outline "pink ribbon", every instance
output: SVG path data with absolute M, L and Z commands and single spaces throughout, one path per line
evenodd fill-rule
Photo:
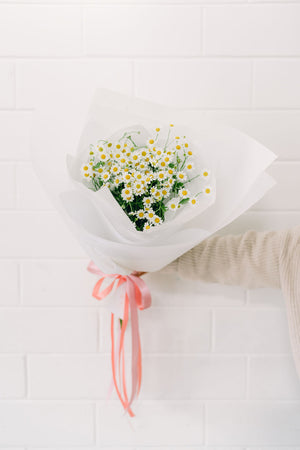
M 121 329 L 120 339 L 117 343 L 117 347 L 115 350 L 114 323 L 114 314 L 111 312 L 111 357 L 113 381 L 118 396 L 125 410 L 132 418 L 135 414 L 131 411 L 131 405 L 140 392 L 142 372 L 142 365 L 141 346 L 138 321 L 138 309 L 142 310 L 151 306 L 151 297 L 150 292 L 145 282 L 141 278 L 134 275 L 134 271 L 131 275 L 109 274 L 105 274 L 91 261 L 88 267 L 89 271 L 100 276 L 100 278 L 95 285 L 92 294 L 96 299 L 101 300 L 105 298 L 112 290 L 116 286 L 117 289 L 125 283 L 124 314 Z M 125 360 L 124 343 L 125 333 L 129 317 L 130 310 L 132 337 L 132 357 L 131 366 L 132 378 L 130 399 L 128 400 L 125 371 Z M 103 281 L 107 278 L 111 278 L 112 282 L 104 289 L 100 291 Z M 118 367 L 119 381 L 117 378 L 117 374 L 116 365 Z

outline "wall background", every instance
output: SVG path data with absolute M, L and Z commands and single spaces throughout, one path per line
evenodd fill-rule
M 86 272 L 87 259 L 41 191 L 29 161 L 29 135 L 31 116 L 37 102 L 55 91 L 71 88 L 83 109 L 97 85 L 184 107 L 200 109 L 206 115 L 226 122 L 252 135 L 279 155 L 270 172 L 279 182 L 258 204 L 224 231 L 240 232 L 251 227 L 258 229 L 279 229 L 300 223 L 300 5 L 298 1 L 159 0 L 155 1 L 132 0 L 100 2 L 0 0 L 0 271 L 1 275 L 0 324 L 0 449 L 7 449 L 121 449 L 140 450 L 144 448 L 195 450 L 288 450 L 300 448 L 300 385 L 292 362 L 283 297 L 279 292 L 266 289 L 246 292 L 241 289 L 179 282 L 176 277 L 146 276 L 153 295 L 153 308 L 140 314 L 144 363 L 143 392 L 136 407 L 138 430 L 132 432 L 116 398 L 106 405 L 105 400 L 110 375 L 108 315 L 90 295 L 95 278 Z

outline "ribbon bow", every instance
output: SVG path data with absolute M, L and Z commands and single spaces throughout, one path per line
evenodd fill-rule
M 132 274 L 126 276 L 118 274 L 105 274 L 91 261 L 88 266 L 89 271 L 100 276 L 100 278 L 95 285 L 92 294 L 97 300 L 102 300 L 112 291 L 114 287 L 118 288 L 125 283 L 124 314 L 121 329 L 120 340 L 115 350 L 114 325 L 114 314 L 111 312 L 111 354 L 112 372 L 114 384 L 117 394 L 125 410 L 132 417 L 135 415 L 132 411 L 130 406 L 139 393 L 141 385 L 142 368 L 141 345 L 139 332 L 138 315 L 138 309 L 142 310 L 151 306 L 151 297 L 150 292 L 144 280 Z M 129 401 L 128 398 L 126 384 L 125 370 L 124 341 L 125 333 L 129 317 L 129 311 L 130 309 L 132 336 L 132 354 L 131 369 L 132 373 L 131 394 Z M 108 278 L 112 278 L 112 282 L 104 289 L 100 291 L 103 281 Z M 120 380 L 117 380 L 116 367 L 116 361 L 118 364 L 118 371 Z M 121 375 L 121 361 L 122 363 L 122 378 Z M 123 389 L 123 395 L 122 393 L 121 385 Z

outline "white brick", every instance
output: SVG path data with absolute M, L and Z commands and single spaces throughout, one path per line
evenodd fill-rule
M 266 399 L 271 400 L 275 399 L 290 400 L 300 400 L 300 384 L 293 359 L 291 356 L 265 356 L 263 357 L 250 357 L 249 384 L 249 394 L 251 399 Z
M 294 160 L 300 158 L 300 136 L 299 132 L 300 124 L 300 113 L 293 111 L 215 111 L 206 113 L 210 118 L 237 128 L 256 139 L 267 147 L 277 155 L 279 159 L 286 160 L 290 159 Z
M 0 445 L 8 445 L 12 446 L 19 445 L 33 446 L 62 445 L 90 445 L 93 441 L 93 436 L 94 428 L 93 424 L 94 416 L 93 405 L 87 404 L 63 404 L 59 403 L 55 404 L 35 403 L 28 402 L 24 403 L 9 403 L 1 402 L 0 407 Z
M 5 62 L 0 62 L 0 108 L 10 108 L 14 107 L 15 99 L 14 85 L 15 85 L 15 73 L 14 64 Z
M 263 307 L 270 306 L 285 307 L 285 302 L 282 291 L 280 289 L 264 288 L 254 289 L 248 291 L 248 296 L 249 304 L 255 306 L 259 306 Z
M 139 326 L 143 351 L 145 353 L 196 353 L 208 351 L 210 347 L 211 312 L 200 309 L 181 308 L 175 309 L 149 307 L 149 308 L 139 312 Z M 107 309 L 102 309 L 102 315 L 103 329 L 101 339 L 103 339 L 103 351 L 110 351 L 110 314 Z M 131 347 L 131 328 L 128 324 L 126 343 L 127 350 L 130 351 Z M 155 332 L 152 325 L 155 324 Z
M 215 311 L 215 351 L 219 352 L 248 353 L 291 353 L 288 331 L 287 318 L 284 310 L 273 309 L 257 310 L 253 310 L 251 308 L 243 310 L 219 310 Z
M 15 186 L 15 167 L 13 164 L 5 163 L 0 163 L 0 209 L 10 209 L 14 208 L 15 204 L 16 191 Z
M 188 7 L 182 6 L 131 5 L 129 6 L 106 6 L 86 8 L 84 19 L 85 45 L 85 52 L 90 55 L 115 56 L 124 56 L 128 55 L 135 56 L 195 56 L 201 54 L 201 8 L 189 5 Z
M 5 309 L 0 312 L 0 352 L 55 352 L 59 353 L 70 352 L 88 352 L 97 350 L 97 322 L 96 311 L 73 310 L 59 309 L 27 309 Z
M 261 60 L 255 62 L 254 71 L 254 106 L 258 108 L 300 108 L 300 87 L 299 83 L 300 71 L 300 61 L 296 60 L 283 59 L 281 60 Z
M 143 382 L 141 392 L 141 399 L 157 399 L 161 400 L 172 399 L 192 400 L 217 399 L 235 399 L 244 397 L 246 390 L 246 363 L 245 359 L 240 357 L 216 356 L 211 355 L 207 356 L 152 356 L 143 354 Z
M 52 212 L 34 213 L 21 213 L 13 212 L 11 213 L 0 213 L 0 238 L 1 256 L 16 257 L 24 256 L 29 257 L 43 256 L 52 257 L 82 257 L 86 256 L 73 236 L 70 231 L 57 213 Z
M 98 307 L 99 303 L 92 295 L 93 287 L 97 280 L 96 276 L 87 271 L 88 260 L 79 260 L 81 261 L 67 260 L 64 261 L 56 260 L 54 261 L 24 261 L 22 264 L 22 303 L 26 305 L 37 306 L 93 306 Z
M 56 7 L 45 5 L 41 6 L 37 5 L 0 5 L 0 54 L 3 56 L 52 56 L 75 55 L 82 55 L 82 50 L 81 11 L 79 7 Z
M 30 375 L 29 380 L 29 392 L 30 398 L 39 399 L 83 399 L 106 398 L 112 377 L 111 365 L 109 356 L 89 355 L 72 356 L 68 355 L 62 356 L 29 356 L 28 363 L 29 371 Z
M 131 93 L 132 75 L 132 64 L 127 61 L 117 61 L 107 60 L 89 61 L 85 60 L 77 61 L 34 61 L 18 62 L 16 67 L 17 93 L 17 107 L 30 108 L 34 107 L 43 99 L 51 104 L 51 100 L 55 102 L 52 106 L 57 108 L 58 94 L 63 92 L 65 96 L 67 92 L 75 108 L 86 109 L 96 88 L 102 87 L 116 90 L 122 92 L 127 93 Z
M 106 445 L 112 446 L 117 445 L 141 445 L 150 446 L 167 445 L 172 447 L 180 445 L 189 446 L 202 444 L 204 436 L 203 415 L 203 408 L 201 403 L 195 402 L 188 403 L 182 402 L 151 402 L 143 401 L 136 404 L 133 410 L 136 415 L 136 424 L 128 425 L 128 419 L 123 413 L 123 406 L 119 403 L 115 404 L 112 402 L 100 406 L 100 416 L 98 433 L 101 446 Z
M 0 356 L 0 398 L 19 398 L 25 396 L 25 378 L 24 359 L 20 357 L 10 356 Z
M 0 160 L 29 159 L 29 147 L 31 120 L 31 112 L 9 111 L 0 111 Z
M 182 306 L 191 307 L 236 306 L 241 305 L 245 303 L 245 291 L 241 288 L 233 286 L 224 286 L 217 284 L 204 283 L 193 279 L 193 281 L 184 279 L 175 274 L 168 274 L 156 272 L 147 274 L 143 277 L 151 293 L 153 306 L 174 307 Z M 172 291 L 169 290 L 172 285 Z
M 23 163 L 17 165 L 16 170 L 17 192 L 17 208 L 25 210 L 53 210 L 54 208 L 43 187 L 31 163 Z
M 277 184 L 269 190 L 261 200 L 254 205 L 253 209 L 256 210 L 296 210 L 300 210 L 300 197 L 294 194 L 300 190 L 300 162 L 276 162 L 268 169 L 268 173 L 276 180 Z
M 277 55 L 300 55 L 300 37 L 299 33 L 300 23 L 300 5 L 292 4 L 252 5 L 247 6 L 243 5 L 236 5 L 216 6 L 205 8 L 204 13 L 204 51 L 206 55 Z
M 136 95 L 154 101 L 171 105 L 194 108 L 232 108 L 237 107 L 241 108 L 250 106 L 251 100 L 251 63 L 247 61 L 190 60 L 174 61 L 145 61 L 136 63 L 136 72 L 135 76 L 136 90 Z
M 216 403 L 207 405 L 206 417 L 207 421 L 207 443 L 217 445 L 298 445 L 300 441 L 300 403 L 264 403 L 260 402 L 250 403 Z
M 2 260 L 4 261 L 0 261 L 1 284 L 1 288 L 0 305 L 15 305 L 19 303 L 19 272 L 18 263 L 11 261 L 6 261 Z
M 157 399 L 161 400 L 172 399 L 182 400 L 209 399 L 225 399 L 240 398 L 245 395 L 246 367 L 244 358 L 230 357 L 219 357 L 209 356 L 205 357 L 187 356 L 183 357 L 157 356 L 151 356 L 143 354 L 143 378 L 140 398 L 151 400 Z M 62 399 L 107 398 L 112 376 L 110 356 L 89 355 L 71 356 L 65 355 L 63 356 L 30 356 L 28 361 L 30 375 L 29 380 L 29 393 L 31 399 Z M 126 367 L 128 371 L 128 387 L 130 383 L 130 354 L 126 360 Z M 114 390 L 111 399 L 118 399 Z

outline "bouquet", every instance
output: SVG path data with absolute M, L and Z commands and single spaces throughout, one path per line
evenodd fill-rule
M 96 145 L 92 144 L 88 147 L 86 158 L 81 167 L 82 183 L 88 188 L 94 191 L 107 187 L 115 199 L 133 223 L 138 231 L 151 231 L 153 227 L 161 225 L 168 217 L 169 212 L 174 213 L 168 218 L 172 218 L 179 209 L 188 204 L 195 208 L 205 196 L 212 196 L 213 188 L 208 183 L 210 179 L 210 170 L 206 168 L 199 168 L 199 173 L 195 174 L 195 165 L 193 159 L 193 152 L 185 136 L 172 135 L 173 125 L 171 123 L 165 140 L 161 138 L 162 129 L 158 127 L 146 138 L 144 130 L 126 130 L 113 142 L 103 138 L 98 140 Z M 192 193 L 189 188 L 191 182 L 200 177 L 203 183 L 198 183 L 200 191 Z
M 274 180 L 264 171 L 275 158 L 274 154 L 259 143 L 237 130 L 200 119 L 198 111 L 186 111 L 155 104 L 100 88 L 95 94 L 74 155 L 73 147 L 77 139 L 75 125 L 66 132 L 65 125 L 70 113 L 70 105 L 59 113 L 47 111 L 37 113 L 33 145 L 35 166 L 57 207 L 91 259 L 88 269 L 99 276 L 92 295 L 99 300 L 106 299 L 106 306 L 111 310 L 111 361 L 114 386 L 125 411 L 134 416 L 131 406 L 141 389 L 142 369 L 142 355 L 137 312 L 151 306 L 151 295 L 148 288 L 137 272 L 156 272 L 243 213 L 258 200 L 273 186 Z M 128 322 L 132 328 L 131 391 L 129 396 L 125 374 L 124 341 Z M 67 148 L 73 153 L 65 161 Z M 49 137 L 45 142 L 46 131 Z

